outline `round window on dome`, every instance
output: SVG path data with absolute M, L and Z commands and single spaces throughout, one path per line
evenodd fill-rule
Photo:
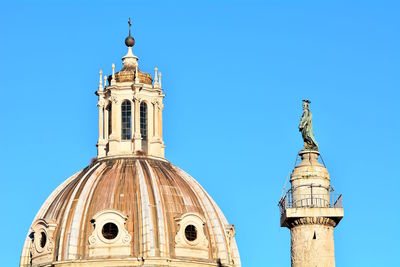
M 40 240 L 39 244 L 41 248 L 44 248 L 46 244 L 47 240 L 47 237 L 45 233 L 43 232 L 40 233 L 40 238 L 39 242 Z
M 197 238 L 197 230 L 195 226 L 193 225 L 188 225 L 187 227 L 186 225 L 185 232 L 185 236 L 188 241 L 195 241 Z
M 113 223 L 105 223 L 102 229 L 102 233 L 103 237 L 109 240 L 115 239 L 117 237 L 119 230 L 117 225 Z

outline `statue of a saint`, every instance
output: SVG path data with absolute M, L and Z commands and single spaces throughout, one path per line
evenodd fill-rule
M 318 144 L 316 140 L 315 139 L 312 127 L 312 114 L 310 110 L 309 109 L 309 104 L 312 102 L 309 100 L 303 100 L 303 112 L 299 126 L 299 130 L 302 134 L 303 139 L 304 143 L 304 149 L 309 150 L 314 150 L 318 151 Z

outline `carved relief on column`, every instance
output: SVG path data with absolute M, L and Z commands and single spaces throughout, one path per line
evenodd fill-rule
M 289 222 L 289 226 L 290 228 L 301 225 L 312 225 L 316 224 L 321 225 L 331 226 L 335 227 L 336 226 L 336 222 L 330 218 L 322 217 L 302 217 L 304 218 L 299 218 Z
M 291 229 L 291 262 L 293 267 L 323 266 L 335 267 L 334 249 L 333 226 L 331 225 L 330 219 L 322 218 L 323 224 L 315 223 L 320 221 L 316 218 L 312 219 L 302 218 L 298 220 L 298 224 Z

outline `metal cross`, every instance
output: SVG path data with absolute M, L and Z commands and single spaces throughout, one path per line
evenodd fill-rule
M 129 35 L 131 35 L 131 21 L 130 16 L 128 21 L 129 27 Z

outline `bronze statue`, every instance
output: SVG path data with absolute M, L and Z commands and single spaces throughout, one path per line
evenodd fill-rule
M 303 112 L 299 126 L 299 130 L 302 134 L 303 139 L 304 143 L 304 149 L 309 150 L 314 150 L 318 151 L 318 144 L 316 140 L 315 139 L 312 127 L 312 114 L 310 110 L 309 109 L 309 104 L 312 102 L 309 100 L 303 100 Z

